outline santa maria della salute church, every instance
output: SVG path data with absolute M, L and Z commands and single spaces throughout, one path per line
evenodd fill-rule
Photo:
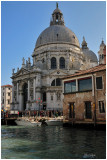
M 83 37 L 82 47 L 80 49 L 80 45 L 78 39 L 74 33 L 70 29 L 66 27 L 64 23 L 63 14 L 58 7 L 58 3 L 56 7 L 52 14 L 52 18 L 50 22 L 50 26 L 43 31 L 39 36 L 36 42 L 36 43 L 32 56 L 33 60 L 33 64 L 31 64 L 30 59 L 29 57 L 26 61 L 26 63 L 24 58 L 23 57 L 22 66 L 23 67 L 17 69 L 17 73 L 16 71 L 15 73 L 13 68 L 12 79 L 13 90 L 12 93 L 12 100 L 11 109 L 22 111 L 27 110 L 60 110 L 60 112 L 63 108 L 63 88 L 64 88 L 62 83 L 61 78 L 64 77 L 68 76 L 78 71 L 79 70 L 84 70 L 98 65 L 98 61 L 97 57 L 94 52 L 93 52 L 87 47 L 87 43 Z M 100 45 L 100 49 L 102 45 L 103 47 L 104 42 L 102 40 L 102 44 Z M 75 86 L 71 88 L 75 90 Z M 101 53 L 100 51 L 99 54 Z

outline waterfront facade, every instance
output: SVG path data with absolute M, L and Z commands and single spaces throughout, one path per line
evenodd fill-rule
M 3 109 L 7 111 L 8 110 L 10 110 L 10 105 L 12 102 L 12 85 L 5 85 L 1 86 L 1 109 Z
M 63 100 L 62 85 L 61 78 L 75 73 L 76 71 L 81 70 L 87 69 L 98 65 L 98 62 L 97 57 L 94 52 L 92 52 L 87 46 L 87 42 L 86 44 L 85 38 L 83 38 L 82 47 L 81 49 L 78 39 L 74 33 L 69 29 L 65 26 L 64 21 L 63 14 L 58 7 L 58 3 L 55 9 L 52 14 L 52 18 L 50 22 L 50 26 L 43 31 L 38 38 L 33 52 L 32 55 L 33 60 L 33 64 L 31 64 L 30 59 L 29 57 L 25 64 L 25 59 L 23 58 L 22 66 L 19 70 L 19 67 L 15 73 L 13 68 L 12 79 L 13 90 L 12 93 L 12 100 L 11 109 L 22 111 L 27 110 L 58 110 L 62 111 L 63 107 Z
M 63 109 L 64 123 L 80 123 L 105 124 L 106 122 L 106 66 L 105 64 L 101 64 L 97 66 L 87 70 L 81 71 L 63 79 L 64 94 Z

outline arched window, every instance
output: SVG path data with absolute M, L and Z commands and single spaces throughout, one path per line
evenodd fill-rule
M 57 58 L 53 57 L 51 59 L 51 69 L 56 69 L 56 59 Z
M 65 67 L 65 60 L 62 56 L 60 59 L 60 69 L 66 68 Z
M 55 79 L 54 79 L 51 84 L 51 86 L 55 86 Z
M 56 80 L 56 86 L 61 86 L 61 81 L 58 77 Z
M 56 14 L 56 21 L 58 18 L 58 14 Z

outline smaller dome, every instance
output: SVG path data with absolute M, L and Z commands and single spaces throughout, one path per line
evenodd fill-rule
M 87 48 L 87 43 L 85 39 L 85 37 L 83 37 L 82 46 L 82 50 L 84 54 L 87 59 L 90 59 L 90 61 L 95 62 L 99 63 L 98 62 L 98 60 L 96 55 L 93 51 L 89 50 L 88 46 Z
M 84 54 L 87 59 L 91 59 L 89 60 L 93 62 L 98 62 L 98 60 L 96 54 L 92 51 L 88 49 L 82 49 L 82 50 Z

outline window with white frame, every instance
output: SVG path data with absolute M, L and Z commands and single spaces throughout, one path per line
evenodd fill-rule
M 78 90 L 81 91 L 92 90 L 92 78 L 90 77 L 85 77 L 87 78 L 82 78 L 78 80 Z
M 105 113 L 104 101 L 99 101 L 99 112 L 101 113 Z
M 64 93 L 66 93 L 75 92 L 76 90 L 76 80 L 72 80 L 70 81 L 64 82 Z

